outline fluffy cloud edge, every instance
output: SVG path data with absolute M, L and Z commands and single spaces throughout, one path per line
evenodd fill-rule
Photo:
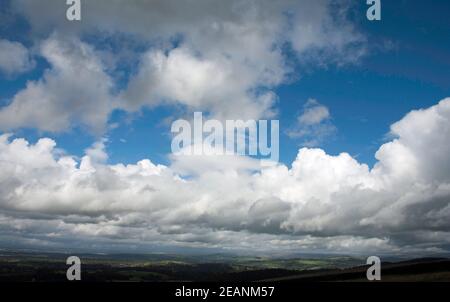
M 0 136 L 0 176 L 2 236 L 34 237 L 51 242 L 67 241 L 71 238 L 87 242 L 94 240 L 145 246 L 149 244 L 209 248 L 272 250 L 275 243 L 287 251 L 300 250 L 361 252 L 365 250 L 378 250 L 388 253 L 449 252 L 448 232 L 450 212 L 450 165 L 448 137 L 450 137 L 450 97 L 429 108 L 412 111 L 390 128 L 396 138 L 382 145 L 376 153 L 378 161 L 372 169 L 344 153 L 332 157 L 320 149 L 301 148 L 291 168 L 281 164 L 258 171 L 243 169 L 241 165 L 221 165 L 197 171 L 193 177 L 181 177 L 176 171 L 194 159 L 189 156 L 175 157 L 169 166 L 157 165 L 148 160 L 128 165 L 103 163 L 106 158 L 104 141 L 95 144 L 79 162 L 71 156 L 60 156 L 55 151 L 56 142 L 45 137 L 33 145 L 20 138 L 12 139 L 7 135 Z M 270 241 L 265 245 L 260 243 L 261 237 Z M 430 142 L 433 156 L 425 156 L 430 154 Z

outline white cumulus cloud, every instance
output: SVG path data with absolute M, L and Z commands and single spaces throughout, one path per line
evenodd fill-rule
M 36 81 L 29 81 L 24 89 L 19 91 L 7 106 L 0 108 L 0 129 L 6 130 L 25 127 L 54 132 L 63 132 L 75 126 L 85 127 L 95 133 L 102 133 L 106 126 L 109 114 L 113 108 L 114 97 L 112 91 L 114 85 L 111 79 L 105 72 L 105 68 L 95 51 L 91 46 L 76 39 L 68 39 L 55 35 L 42 42 L 40 54 L 50 63 L 51 67 L 44 71 L 43 77 Z
M 33 145 L 22 139 L 4 135 L 0 139 L 0 238 L 15 236 L 25 241 L 33 238 L 53 245 L 70 244 L 71 240 L 88 246 L 93 243 L 133 245 L 186 246 L 204 248 L 230 248 L 246 250 L 312 251 L 418 253 L 449 251 L 450 243 L 448 233 L 450 217 L 450 149 L 450 99 L 445 99 L 430 108 L 412 111 L 390 128 L 395 138 L 381 146 L 376 154 L 378 161 L 372 169 L 344 153 L 332 157 L 320 149 L 302 148 L 290 168 L 284 164 L 256 169 L 249 158 L 242 158 L 242 165 L 218 165 L 217 169 L 195 168 L 195 158 L 201 163 L 203 156 L 193 158 L 173 157 L 170 166 L 158 165 L 147 159 L 129 165 L 105 163 L 104 139 L 95 144 L 80 161 L 55 151 L 56 142 L 45 137 Z
M 3 39 L 0 39 L 0 71 L 9 76 L 19 74 L 28 71 L 34 67 L 34 63 L 29 52 L 27 48 L 20 43 Z
M 67 48 L 63 43 L 56 44 L 52 54 L 47 52 L 42 54 L 53 67 L 39 81 L 31 83 L 13 99 L 9 109 L 3 109 L 5 118 L 0 126 L 5 129 L 32 127 L 47 131 L 56 131 L 69 128 L 74 124 L 83 124 L 98 133 L 106 127 L 108 113 L 117 107 L 132 112 L 138 111 L 143 107 L 153 107 L 165 104 L 179 105 L 187 110 L 198 110 L 207 111 L 218 118 L 241 119 L 271 117 L 277 113 L 277 97 L 273 91 L 277 86 L 297 76 L 294 59 L 284 53 L 284 49 L 292 49 L 302 63 L 314 62 L 323 65 L 333 64 L 340 65 L 357 60 L 365 51 L 365 38 L 356 30 L 347 17 L 348 5 L 329 0 L 273 1 L 245 1 L 241 0 L 221 1 L 143 1 L 86 1 L 83 5 L 83 21 L 75 24 L 62 18 L 68 6 L 63 2 L 44 0 L 39 2 L 19 0 L 11 4 L 13 11 L 23 16 L 29 22 L 34 36 L 48 38 L 57 29 L 61 36 L 83 41 Z M 110 87 L 120 91 L 120 102 L 112 108 L 107 100 Z M 67 82 L 72 82 L 80 97 L 71 96 L 68 101 L 68 93 L 74 95 L 76 91 L 67 91 Z M 119 37 L 123 44 L 116 43 L 114 47 L 93 41 L 116 41 Z M 127 66 L 129 76 L 123 76 L 116 66 Z M 13 120 L 6 117 L 12 112 L 17 112 L 19 118 Z M 76 58 L 89 61 L 71 66 Z M 95 47 L 101 55 L 101 60 L 92 53 Z M 36 112 L 26 109 L 32 106 L 41 108 Z M 110 75 L 104 74 L 105 65 L 109 67 Z M 90 36 L 89 44 L 80 37 Z M 68 105 L 66 112 L 61 112 L 60 107 Z M 52 60 L 58 51 L 58 61 Z M 85 85 L 86 92 L 82 92 L 81 84 Z M 96 102 L 98 108 L 90 108 Z M 55 88 L 54 82 L 61 83 Z

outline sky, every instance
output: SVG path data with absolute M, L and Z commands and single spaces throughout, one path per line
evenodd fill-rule
M 443 0 L 382 1 L 381 21 L 366 20 L 367 1 L 298 0 L 268 1 L 82 1 L 82 21 L 67 21 L 65 1 L 0 0 L 0 248 L 12 246 L 54 249 L 77 248 L 95 251 L 156 251 L 177 250 L 279 253 L 318 252 L 341 253 L 422 254 L 449 253 L 450 245 L 450 63 L 450 2 Z M 215 120 L 280 120 L 280 162 L 263 169 L 256 158 L 245 156 L 175 156 L 171 152 L 171 122 L 180 118 L 191 120 L 196 110 Z

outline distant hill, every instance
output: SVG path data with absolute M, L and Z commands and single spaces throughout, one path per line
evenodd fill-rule
M 329 256 L 323 255 L 313 258 L 287 258 L 275 259 L 267 257 L 238 256 L 217 254 L 212 255 L 190 256 L 167 254 L 79 254 L 82 261 L 82 280 L 95 282 L 116 281 L 140 281 L 144 282 L 163 281 L 211 281 L 230 282 L 249 281 L 304 282 L 327 281 L 366 281 L 366 273 L 367 267 L 363 258 L 344 256 Z M 66 271 L 68 267 L 65 261 L 68 255 L 62 253 L 18 252 L 1 250 L 0 255 L 0 281 L 39 282 L 66 282 Z M 382 262 L 382 281 L 450 281 L 450 258 L 421 258 L 394 262 Z
M 395 263 L 387 262 L 382 263 L 381 268 L 381 281 L 389 281 L 394 282 L 398 281 L 405 282 L 417 281 L 440 282 L 450 282 L 450 259 L 444 258 L 420 258 Z M 360 266 L 351 268 L 332 270 L 305 271 L 298 275 L 294 275 L 276 278 L 265 279 L 264 281 L 303 282 L 338 281 L 367 281 L 366 274 L 368 266 Z

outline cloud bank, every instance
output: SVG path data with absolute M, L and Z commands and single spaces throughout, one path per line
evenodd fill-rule
M 450 99 L 446 98 L 430 108 L 412 111 L 390 127 L 394 139 L 382 145 L 376 153 L 377 163 L 371 169 L 345 153 L 333 156 L 320 149 L 301 148 L 291 167 L 281 164 L 256 170 L 249 157 L 216 157 L 217 164 L 197 165 L 204 159 L 200 156 L 174 156 L 169 166 L 158 165 L 147 159 L 128 165 L 106 163 L 105 141 L 98 142 L 79 160 L 69 155 L 61 155 L 52 139 L 44 138 L 31 145 L 26 140 L 5 135 L 0 136 L 0 229 L 2 238 L 16 238 L 17 242 L 33 241 L 43 245 L 69 245 L 80 242 L 89 246 L 104 244 L 140 247 L 148 245 L 217 248 L 236 250 L 299 252 L 310 251 L 401 253 L 449 252 L 450 205 Z M 232 161 L 235 165 L 219 164 L 224 161 Z

